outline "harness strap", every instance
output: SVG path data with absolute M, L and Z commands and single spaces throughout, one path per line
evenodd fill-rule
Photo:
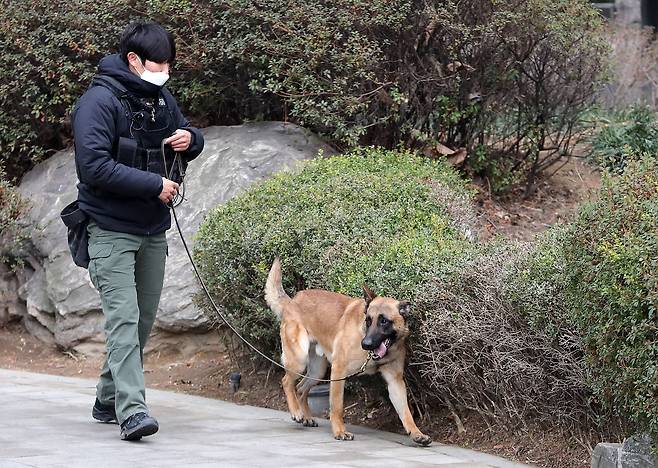
M 94 76 L 91 86 L 99 85 L 106 87 L 112 91 L 119 98 L 126 98 L 130 96 L 130 94 L 125 86 L 121 82 L 114 78 L 108 75 L 99 74 Z

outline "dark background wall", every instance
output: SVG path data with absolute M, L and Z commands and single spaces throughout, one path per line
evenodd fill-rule
M 658 1 L 654 0 L 642 0 L 642 21 L 643 25 L 653 26 L 654 28 L 658 27 Z

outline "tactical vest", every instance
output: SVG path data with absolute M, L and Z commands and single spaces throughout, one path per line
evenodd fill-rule
M 130 93 L 118 80 L 106 75 L 96 75 L 90 86 L 102 86 L 108 88 L 120 101 L 129 124 L 130 138 L 118 136 L 113 143 L 113 156 L 116 161 L 127 166 L 158 174 L 181 185 L 183 180 L 187 163 L 173 151 L 170 145 L 162 145 L 162 140 L 172 135 L 178 129 L 172 111 L 168 108 L 166 100 L 161 93 L 155 98 L 140 98 Z

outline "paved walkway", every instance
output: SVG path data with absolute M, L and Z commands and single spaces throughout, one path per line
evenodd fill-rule
M 0 369 L 0 468 L 46 467 L 50 468 L 101 467 L 228 467 L 232 466 L 275 467 L 317 466 L 326 467 L 420 467 L 431 466 L 469 468 L 499 467 L 514 468 L 526 466 L 461 448 L 435 443 L 426 448 L 414 447 L 405 436 L 351 426 L 356 440 L 347 442 L 336 441 L 332 438 L 328 421 L 320 419 L 318 428 L 305 428 L 291 421 L 287 413 L 165 391 L 147 390 L 151 413 L 160 421 L 160 432 L 139 442 L 126 442 L 119 439 L 118 426 L 93 422 L 90 415 L 95 393 L 94 382 L 89 380 L 6 370 Z

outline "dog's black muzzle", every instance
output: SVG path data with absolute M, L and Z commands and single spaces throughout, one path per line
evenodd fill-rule
M 383 358 L 387 353 L 389 348 L 393 345 L 395 338 L 395 333 L 391 336 L 386 336 L 379 333 L 371 335 L 366 335 L 360 344 L 364 350 L 369 351 L 370 355 L 373 360 L 378 360 Z
M 374 336 L 366 335 L 361 342 L 362 349 L 369 351 L 373 350 L 378 348 L 384 339 L 384 337 L 380 335 Z

